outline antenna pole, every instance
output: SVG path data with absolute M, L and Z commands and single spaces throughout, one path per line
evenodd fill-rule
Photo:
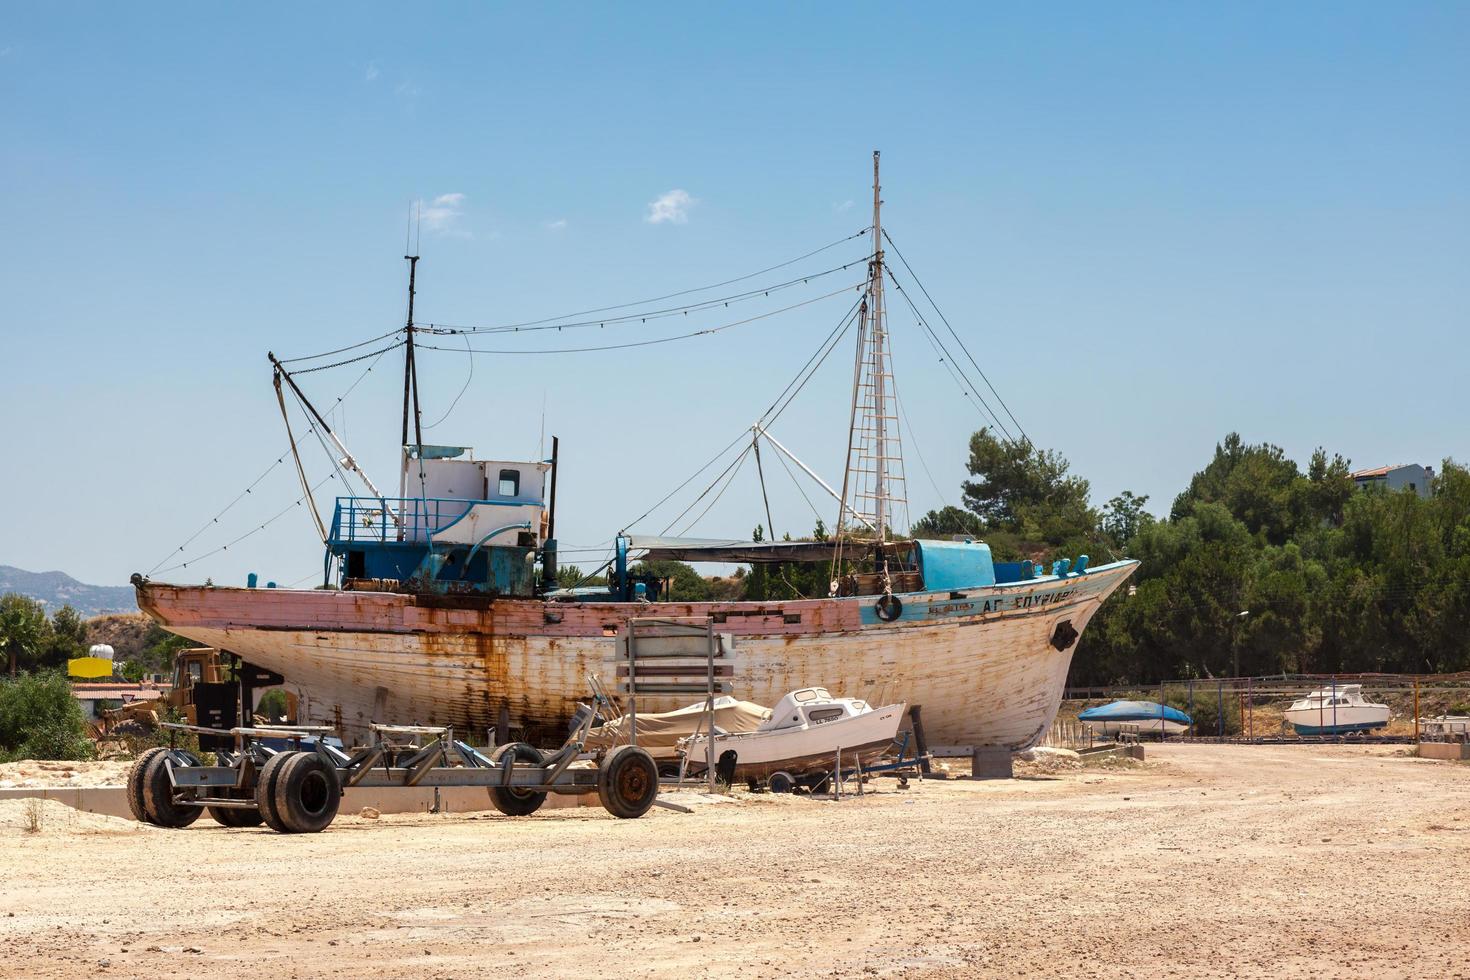
M 869 313 L 873 351 L 873 369 L 872 374 L 875 433 L 874 509 L 876 538 L 880 544 L 886 540 L 888 528 L 888 515 L 886 407 L 886 373 L 884 348 L 886 340 L 885 310 L 883 300 L 883 259 L 881 217 L 881 187 L 879 173 L 880 151 L 874 150 L 873 155 L 873 257 L 870 263 L 869 295 L 871 300 Z
M 416 373 L 414 307 L 416 291 L 416 264 L 420 257 L 416 254 L 403 256 L 411 264 L 408 289 L 408 307 L 405 331 L 406 339 L 403 412 L 400 444 L 403 455 L 400 483 L 400 497 L 407 497 L 407 485 L 410 408 L 411 403 L 416 446 L 421 455 L 422 441 L 417 379 Z

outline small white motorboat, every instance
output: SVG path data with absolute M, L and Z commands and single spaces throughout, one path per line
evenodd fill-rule
M 1369 702 L 1363 698 L 1361 684 L 1331 686 L 1319 689 L 1294 702 L 1283 714 L 1285 720 L 1294 727 L 1298 735 L 1335 735 L 1369 731 L 1387 726 L 1390 716 L 1390 708 L 1385 704 Z
M 713 753 L 716 763 L 727 752 L 735 752 L 733 778 L 751 781 L 769 780 L 773 790 L 788 789 L 796 777 L 833 771 L 839 748 L 843 767 L 872 765 L 892 747 L 907 705 L 901 703 L 874 708 L 861 699 L 835 698 L 824 688 L 802 688 L 785 695 L 768 718 L 753 731 L 734 734 L 715 730 Z M 707 735 L 701 734 L 682 739 L 679 746 L 686 759 L 686 771 L 691 774 L 705 771 L 709 754 Z

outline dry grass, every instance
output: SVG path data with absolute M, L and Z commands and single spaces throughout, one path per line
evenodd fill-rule
M 42 829 L 43 824 L 44 806 L 40 799 L 28 799 L 24 808 L 22 829 L 28 833 L 39 833 Z

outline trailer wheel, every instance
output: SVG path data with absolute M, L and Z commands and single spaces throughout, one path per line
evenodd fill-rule
M 795 779 L 789 772 L 779 771 L 768 776 L 767 785 L 769 792 L 774 793 L 787 794 L 792 793 L 795 787 Z
M 533 813 L 541 807 L 547 796 L 546 792 L 520 787 L 504 787 L 490 786 L 489 791 L 490 800 L 497 811 L 510 816 L 525 816 Z M 513 742 L 498 747 L 490 754 L 491 761 L 499 764 L 508 756 L 516 762 L 542 767 L 544 760 L 542 753 L 533 745 L 523 742 Z
M 176 803 L 174 797 L 174 788 L 168 772 L 168 752 L 164 751 L 152 757 L 149 761 L 142 778 L 144 811 L 150 822 L 159 826 L 180 829 L 188 826 L 198 819 L 202 812 L 200 808 Z
M 279 775 L 284 764 L 297 753 L 287 751 L 271 756 L 259 770 L 254 791 L 258 810 L 265 824 L 276 832 L 285 833 L 290 832 L 275 807 L 275 793 Z
M 247 809 L 228 807 L 207 807 L 208 813 L 214 821 L 222 826 L 231 828 L 252 827 L 260 825 L 264 819 L 258 809 Z
M 659 790 L 659 781 L 657 767 L 651 755 L 639 746 L 622 745 L 616 747 L 605 756 L 598 771 L 598 794 L 603 807 L 615 816 L 621 818 L 640 818 L 653 804 Z
M 147 814 L 144 798 L 144 775 L 148 765 L 154 757 L 167 751 L 165 747 L 155 747 L 147 750 L 137 759 L 129 772 L 126 794 L 129 809 L 135 820 L 144 823 L 153 823 Z
M 276 778 L 275 805 L 277 815 L 290 833 L 315 833 L 324 830 L 336 817 L 341 799 L 341 786 L 336 769 L 314 752 L 298 752 L 283 764 Z

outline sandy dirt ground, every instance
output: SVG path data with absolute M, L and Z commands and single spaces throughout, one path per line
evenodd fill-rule
M 67 823 L 48 807 L 39 832 L 28 832 L 15 800 L 0 820 L 0 976 L 270 977 L 722 976 L 1413 977 L 1470 977 L 1470 765 L 1416 760 L 1390 747 L 1153 745 L 1143 766 L 1094 766 L 1004 782 L 928 781 L 902 793 L 891 780 L 874 780 L 878 792 L 840 801 L 744 794 L 686 815 L 657 810 L 641 820 L 619 821 L 592 807 L 514 819 L 491 815 L 344 817 L 319 836 L 220 828 L 205 818 L 187 830 L 132 832 L 104 818 Z
M 15 788 L 89 786 L 120 786 L 125 784 L 132 762 L 127 760 L 92 762 L 22 760 L 17 762 L 0 764 L 0 789 Z

